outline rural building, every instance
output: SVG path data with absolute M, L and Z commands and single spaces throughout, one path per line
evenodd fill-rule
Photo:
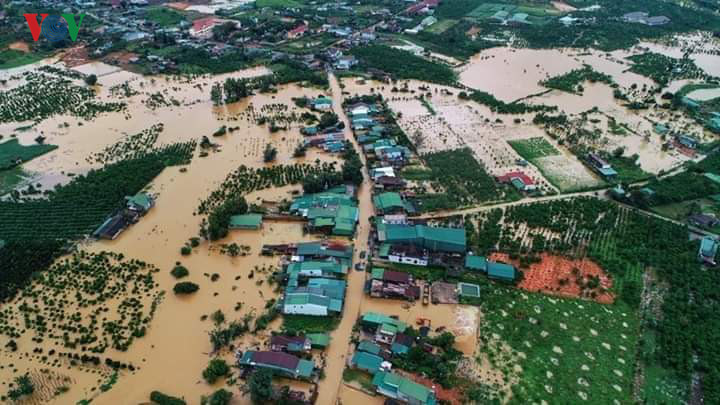
M 380 355 L 382 349 L 380 346 L 373 342 L 369 340 L 363 340 L 358 343 L 356 351 L 361 351 L 376 355 Z
M 312 232 L 314 231 L 343 236 L 352 236 L 355 232 L 355 228 L 359 218 L 359 212 L 356 201 L 352 197 L 345 194 L 330 192 L 323 192 L 325 193 L 308 194 L 295 199 L 290 208 L 291 214 L 299 214 L 308 219 L 308 226 Z
M 699 141 L 695 138 L 691 136 L 687 135 L 677 135 L 676 140 L 679 144 L 688 148 L 693 149 L 697 148 Z
M 411 347 L 414 345 L 415 341 L 413 337 L 409 335 L 402 333 L 397 333 L 391 346 L 391 352 L 395 355 L 400 355 L 408 353 Z
M 313 242 L 297 243 L 293 260 L 299 261 L 325 259 L 330 258 L 346 263 L 352 259 L 354 249 L 352 245 L 346 245 L 337 243 Z
M 353 356 L 350 362 L 350 366 L 367 372 L 373 375 L 380 371 L 387 371 L 391 368 L 391 364 L 387 362 L 380 356 L 362 351 L 356 351 Z
M 327 111 L 332 109 L 332 101 L 330 98 L 324 97 L 318 97 L 312 101 L 312 107 L 317 110 L 323 111 Z
M 270 341 L 270 348 L 272 351 L 293 352 L 306 352 L 311 350 L 311 342 L 308 338 L 300 336 L 272 335 Z
M 698 253 L 698 257 L 700 261 L 712 265 L 716 265 L 715 258 L 717 254 L 719 242 L 716 238 L 710 236 L 706 236 L 702 238 Z
M 208 37 L 212 34 L 212 30 L 215 26 L 220 24 L 223 21 L 215 17 L 204 17 L 206 18 L 201 18 L 194 21 L 189 31 L 190 35 L 194 37 Z
M 291 354 L 281 352 L 263 351 L 247 351 L 243 353 L 239 351 L 236 355 L 238 366 L 246 368 L 262 368 L 269 369 L 278 374 L 287 377 L 297 379 L 307 379 L 311 378 L 315 365 L 313 361 L 301 359 Z
M 429 254 L 427 250 L 410 244 L 388 244 L 389 248 L 387 252 L 383 252 L 388 261 L 395 263 L 406 264 L 417 266 L 427 266 L 429 263 Z
M 469 254 L 465 259 L 465 268 L 471 270 L 480 271 L 487 274 L 487 259 L 483 256 L 477 256 Z
M 525 192 L 535 191 L 537 187 L 534 181 L 522 171 L 514 171 L 506 174 L 497 178 L 500 183 L 504 183 L 513 185 L 517 189 L 521 191 L 527 191 Z
M 361 326 L 366 330 L 375 333 L 374 338 L 376 342 L 382 343 L 390 345 L 394 340 L 396 334 L 404 332 L 407 329 L 408 325 L 401 321 L 383 314 L 372 312 L 367 312 L 362 317 L 360 321 Z
M 126 217 L 121 214 L 113 216 L 109 218 L 94 231 L 93 236 L 97 238 L 109 240 L 113 240 L 117 238 L 122 231 L 124 231 L 130 223 Z
M 515 268 L 511 265 L 503 263 L 495 262 L 488 262 L 487 267 L 487 273 L 489 278 L 504 281 L 508 281 L 510 282 L 515 280 L 517 276 L 517 272 Z
M 287 38 L 290 39 L 296 39 L 302 36 L 307 32 L 309 28 L 307 24 L 303 24 L 287 32 Z
M 150 195 L 142 192 L 132 196 L 125 197 L 126 201 L 127 208 L 131 210 L 139 213 L 143 215 L 153 207 L 155 203 L 154 198 Z
M 335 63 L 335 68 L 339 70 L 348 70 L 355 66 L 358 62 L 356 58 L 352 56 L 341 56 Z
M 406 183 L 402 178 L 383 176 L 381 176 L 375 179 L 375 187 L 384 190 L 401 190 L 406 187 Z
M 415 211 L 414 207 L 409 202 L 405 201 L 399 193 L 395 192 L 384 192 L 373 197 L 373 203 L 376 211 L 379 215 L 403 213 L 414 213 Z
M 230 216 L 229 229 L 235 229 L 256 230 L 260 229 L 262 225 L 262 214 L 252 214 L 236 215 Z
M 607 178 L 613 178 L 617 176 L 617 173 L 608 162 L 603 159 L 598 155 L 594 153 L 589 153 L 587 159 L 593 169 L 604 177 Z
M 406 225 L 378 224 L 378 238 L 380 242 L 384 242 L 392 244 L 410 244 L 435 252 L 464 253 L 466 249 L 466 235 L 464 229 L 456 228 L 432 227 L 421 225 L 416 225 L 412 226 Z
M 348 266 L 332 261 L 304 261 L 300 262 L 294 262 L 289 264 L 287 268 L 287 272 L 292 278 L 294 274 L 301 277 L 342 277 L 347 274 Z
M 389 398 L 395 399 L 409 404 L 426 405 L 434 405 L 437 403 L 434 392 L 428 388 L 420 384 L 403 377 L 397 374 L 382 371 L 375 374 L 372 383 L 378 393 Z
M 305 292 L 292 292 L 286 293 L 283 304 L 283 314 L 289 314 L 319 316 L 327 316 L 341 313 L 343 301 L 340 299 L 333 299 L 327 296 Z
M 311 348 L 324 350 L 329 345 L 330 341 L 330 336 L 326 333 L 309 333 L 304 336 L 311 341 Z
M 688 217 L 688 222 L 693 225 L 701 227 L 711 228 L 720 225 L 720 220 L 716 217 L 712 215 L 704 214 L 695 214 Z
M 403 299 L 411 301 L 419 299 L 421 291 L 419 287 L 415 285 L 412 276 L 408 273 L 389 270 L 382 268 L 374 268 L 371 274 L 371 278 L 368 282 L 369 293 L 371 297 L 380 298 Z

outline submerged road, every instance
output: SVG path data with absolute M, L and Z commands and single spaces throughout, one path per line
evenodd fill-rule
M 342 317 L 339 325 L 336 330 L 331 333 L 331 341 L 326 356 L 325 378 L 319 382 L 318 390 L 319 394 L 317 405 L 330 405 L 336 403 L 342 382 L 342 376 L 348 357 L 350 338 L 360 312 L 361 303 L 364 295 L 365 272 L 355 271 L 352 267 L 348 273 L 347 280 L 348 284 Z M 359 222 L 354 241 L 354 263 L 362 262 L 359 256 L 361 251 L 367 250 L 370 230 L 369 218 L 374 212 L 371 196 L 372 192 L 372 184 L 367 174 L 367 170 L 363 170 L 363 181 L 358 191 L 359 213 Z M 350 141 L 364 164 L 366 164 L 365 157 L 360 146 L 356 141 L 350 129 L 350 123 L 342 107 L 342 91 L 338 81 L 334 74 L 330 73 L 329 78 L 333 102 L 333 108 L 345 126 L 344 132 L 346 139 Z

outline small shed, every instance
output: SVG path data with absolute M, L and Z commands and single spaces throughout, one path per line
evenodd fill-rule
M 243 229 L 256 230 L 261 228 L 262 224 L 262 214 L 245 214 L 243 215 L 237 215 L 231 216 L 230 220 L 229 229 Z

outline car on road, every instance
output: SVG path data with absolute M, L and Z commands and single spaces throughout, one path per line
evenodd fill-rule
M 361 271 L 365 270 L 365 263 L 357 263 L 355 264 L 355 268 L 357 271 Z
M 361 251 L 359 256 L 361 260 L 362 259 L 365 259 L 367 254 L 367 252 L 365 251 Z

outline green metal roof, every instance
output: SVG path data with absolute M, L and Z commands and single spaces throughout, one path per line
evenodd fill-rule
M 385 269 L 383 268 L 373 268 L 371 274 L 371 278 L 374 279 L 382 280 L 383 278 L 384 273 Z
M 409 347 L 406 346 L 402 344 L 396 342 L 391 345 L 391 349 L 392 353 L 397 354 L 404 354 L 408 352 L 409 352 Z
M 327 297 L 314 294 L 304 293 L 287 293 L 285 299 L 285 305 L 303 305 L 310 304 L 322 306 L 329 308 L 331 299 Z
M 304 336 L 311 341 L 311 345 L 319 347 L 324 348 L 328 346 L 330 341 L 330 336 L 326 333 L 309 333 Z
M 338 274 L 346 274 L 347 268 L 337 263 L 329 261 L 306 261 L 302 262 L 294 262 L 288 265 L 287 273 L 296 272 L 319 270 L 326 272 Z
M 230 217 L 229 227 L 233 228 L 258 229 L 262 223 L 262 214 L 246 214 L 244 215 L 235 215 Z
M 314 367 L 314 363 L 313 362 L 308 360 L 300 359 L 297 366 L 296 373 L 300 376 L 306 378 L 311 378 Z
M 387 243 L 382 243 L 379 249 L 378 255 L 381 257 L 387 257 L 392 246 L 391 244 Z
M 372 380 L 372 384 L 385 390 L 390 392 L 394 391 L 399 393 L 403 396 L 409 398 L 420 404 L 427 405 L 432 405 L 436 404 L 435 395 L 429 388 L 396 374 L 387 372 L 377 372 Z
M 498 278 L 508 280 L 514 280 L 516 277 L 516 270 L 512 265 L 501 263 L 488 261 L 488 276 L 492 278 Z
M 700 249 L 700 253 L 705 257 L 709 258 L 714 259 L 717 253 L 718 247 L 718 241 L 712 237 L 706 236 L 701 241 Z
M 148 210 L 152 207 L 153 201 L 149 194 L 141 192 L 131 197 L 126 197 L 127 202 L 133 204 L 143 208 L 144 210 Z
M 390 317 L 386 315 L 374 312 L 368 312 L 362 315 L 362 322 L 373 324 L 378 327 L 380 327 L 385 324 L 392 325 L 396 327 L 397 331 L 402 332 L 407 328 L 407 324 L 403 322 L 396 319 Z
M 472 270 L 477 270 L 487 272 L 487 259 L 483 256 L 467 255 L 465 261 L 465 267 Z
M 357 349 L 358 351 L 362 351 L 377 355 L 378 354 L 379 354 L 381 349 L 380 346 L 373 342 L 368 340 L 364 340 L 358 343 Z
M 370 374 L 374 374 L 379 371 L 382 364 L 384 360 L 380 357 L 376 355 L 365 352 L 359 351 L 354 353 L 353 358 L 352 356 L 351 364 L 358 368 L 366 371 L 370 373 Z
M 373 197 L 373 202 L 376 208 L 384 211 L 397 208 L 404 209 L 405 207 L 403 200 L 399 193 L 393 192 L 386 192 L 380 194 Z

